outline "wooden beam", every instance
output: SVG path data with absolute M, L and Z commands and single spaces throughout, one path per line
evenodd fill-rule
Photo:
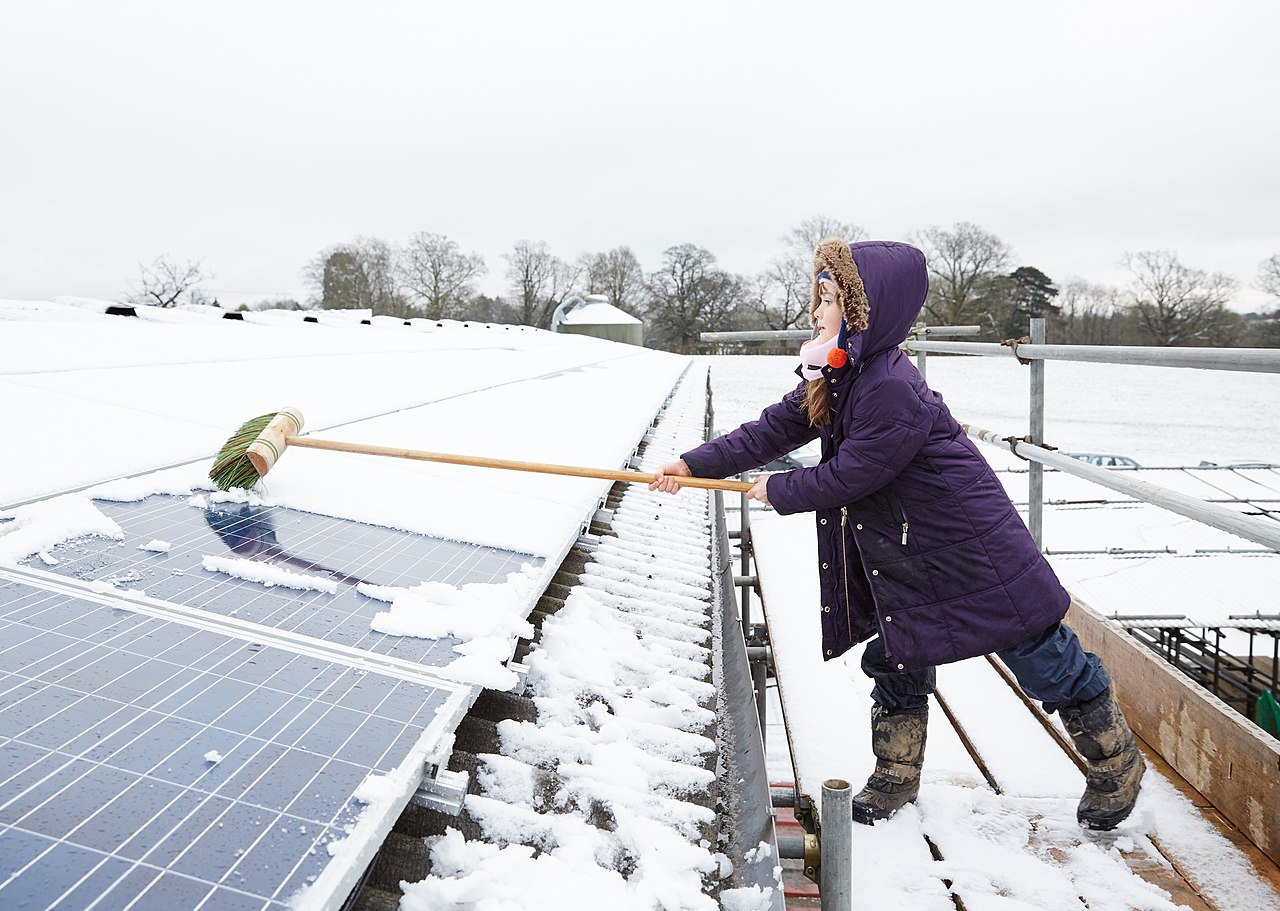
M 1274 863 L 1280 864 L 1280 741 L 1260 729 L 1097 612 L 1074 597 L 1065 621 L 1077 634 L 1086 650 L 1098 655 L 1114 681 L 1114 692 L 1133 730 L 1157 752 Z

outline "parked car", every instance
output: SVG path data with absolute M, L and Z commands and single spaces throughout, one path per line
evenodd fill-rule
M 1110 468 L 1137 468 L 1141 467 L 1135 460 L 1129 457 L 1114 454 L 1078 452 L 1066 452 L 1062 454 L 1096 466 Z

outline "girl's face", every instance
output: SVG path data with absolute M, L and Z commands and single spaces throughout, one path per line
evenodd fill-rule
M 837 289 L 833 283 L 822 281 L 820 285 L 820 300 L 814 315 L 814 323 L 818 331 L 818 340 L 825 342 L 836 336 L 840 331 L 842 313 Z

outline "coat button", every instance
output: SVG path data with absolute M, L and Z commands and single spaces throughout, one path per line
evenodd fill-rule
M 826 654 L 828 657 L 832 656 L 832 651 L 833 650 L 830 649 L 826 650 Z M 899 665 L 899 668 L 901 668 L 901 665 Z
M 834 398 L 838 398 L 838 392 L 833 391 L 832 393 L 832 397 Z
M 902 670 L 904 669 L 904 665 L 900 663 L 900 664 L 896 665 L 898 670 Z
M 859 523 L 859 524 L 855 525 L 857 530 L 861 530 L 863 529 L 863 525 Z
M 874 576 L 878 576 L 880 571 L 872 569 L 872 575 Z
M 823 606 L 822 610 L 823 610 L 824 613 L 829 613 L 830 611 L 830 607 L 828 606 Z
M 824 569 L 825 570 L 829 568 L 828 563 L 824 562 L 822 564 L 822 569 Z
M 821 518 L 820 520 L 820 524 L 822 525 L 826 525 L 827 523 L 827 519 L 825 518 Z M 859 528 L 861 527 L 860 525 Z
M 886 616 L 885 619 L 886 622 L 892 622 L 892 617 L 890 616 Z

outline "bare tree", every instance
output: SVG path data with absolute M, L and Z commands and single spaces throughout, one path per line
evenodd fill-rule
M 858 225 L 842 221 L 823 214 L 818 214 L 805 219 L 797 226 L 791 229 L 782 237 L 788 256 L 804 259 L 804 272 L 807 281 L 811 281 L 810 273 L 814 249 L 821 240 L 831 237 L 838 237 L 849 243 L 866 239 L 868 235 L 865 229 Z
M 654 344 L 688 354 L 695 349 L 701 331 L 733 329 L 743 293 L 743 280 L 718 268 L 715 257 L 709 251 L 691 244 L 683 244 L 664 250 L 664 267 L 650 276 L 649 333 Z
M 639 261 L 629 246 L 622 246 L 603 253 L 585 254 L 579 259 L 579 268 L 586 281 L 586 293 L 605 294 L 613 305 L 633 315 L 638 313 L 644 302 L 645 278 Z
M 1226 340 L 1237 334 L 1239 328 L 1227 307 L 1237 287 L 1237 280 L 1223 273 L 1210 273 L 1184 265 L 1173 251 L 1144 251 L 1134 254 L 1126 253 L 1122 261 L 1133 277 L 1128 293 L 1130 308 L 1143 335 L 1153 344 L 1162 346 L 1208 344 L 1231 344 Z
M 157 257 L 149 266 L 139 265 L 141 275 L 136 287 L 127 295 L 131 303 L 170 308 L 182 303 L 211 304 L 206 295 L 201 294 L 198 284 L 214 277 L 212 273 L 206 273 L 200 261 L 179 264 L 163 255 Z
M 513 303 L 522 324 L 546 329 L 549 324 L 551 315 L 562 299 L 571 291 L 579 276 L 578 268 L 567 263 L 552 254 L 546 242 L 522 240 L 516 243 L 511 253 L 502 255 L 508 262 L 506 277 L 511 283 Z
M 1122 343 L 1121 332 L 1123 327 L 1118 320 L 1122 310 L 1121 292 L 1112 286 L 1091 283 L 1079 278 L 1070 278 L 1062 287 L 1059 298 L 1060 313 L 1056 320 L 1063 342 L 1069 344 L 1105 345 Z
M 746 304 L 763 328 L 773 330 L 808 327 L 810 322 L 809 314 L 812 281 L 808 273 L 811 266 L 801 271 L 799 257 L 780 256 L 769 263 L 769 267 L 751 279 Z M 812 260 L 812 250 L 808 258 Z
M 1013 251 L 1000 238 L 972 223 L 958 222 L 949 230 L 936 226 L 931 226 L 912 235 L 912 241 L 925 252 L 931 285 L 923 308 L 928 321 L 937 325 L 990 325 L 999 318 L 990 315 L 1002 287 L 1001 277 L 1008 273 Z
M 818 242 L 829 237 L 838 237 L 850 243 L 865 239 L 868 233 L 860 226 L 823 215 L 815 215 L 806 219 L 782 236 L 783 252 L 752 280 L 748 305 L 767 329 L 808 328 L 812 292 L 812 268 L 813 252 Z
M 443 235 L 421 232 L 412 235 L 398 259 L 397 270 L 401 286 L 413 306 L 429 319 L 460 318 L 465 314 L 475 294 L 472 282 L 487 271 L 483 256 L 477 253 L 464 253 L 454 241 Z
M 1259 264 L 1258 273 L 1256 283 L 1258 288 L 1269 296 L 1280 300 L 1280 254 L 1273 254 Z

